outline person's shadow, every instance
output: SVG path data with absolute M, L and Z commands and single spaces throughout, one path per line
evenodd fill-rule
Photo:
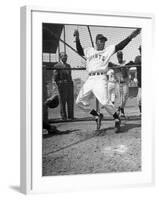
M 97 136 L 101 136 L 110 135 L 113 133 L 115 133 L 114 131 L 114 127 L 108 127 L 110 128 L 106 128 L 95 131 L 95 135 Z M 115 134 L 121 134 L 125 133 L 134 128 L 142 127 L 141 126 L 141 124 L 127 124 L 123 126 L 121 126 L 120 131 L 121 132 L 117 133 Z
M 81 129 L 75 129 L 73 130 L 68 130 L 56 132 L 52 134 L 44 134 L 43 136 L 44 140 L 45 138 L 49 138 L 57 135 L 62 135 L 69 134 L 76 131 L 79 131 Z

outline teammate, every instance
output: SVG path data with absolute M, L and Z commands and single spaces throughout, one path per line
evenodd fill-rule
M 118 110 L 120 114 L 120 116 L 125 118 L 125 113 L 124 109 L 129 96 L 129 68 L 126 67 L 127 64 L 125 60 L 123 60 L 123 53 L 122 51 L 118 51 L 117 53 L 117 57 L 120 68 L 121 67 L 116 74 L 117 82 L 118 82 L 117 87 L 118 89 L 117 90 L 119 94 L 119 106 Z
M 92 115 L 96 118 L 97 125 L 97 129 L 100 129 L 102 117 L 104 116 L 100 113 L 99 113 L 93 109 L 92 111 L 91 109 L 89 99 L 90 95 L 93 93 L 98 100 L 105 108 L 110 115 L 112 115 L 115 121 L 115 131 L 116 133 L 120 132 L 120 122 L 121 124 L 120 118 L 112 102 L 108 99 L 107 91 L 107 82 L 106 73 L 108 69 L 108 63 L 111 56 L 118 51 L 123 49 L 128 43 L 140 33 L 140 29 L 137 29 L 131 33 L 127 38 L 116 45 L 112 45 L 105 48 L 105 43 L 107 40 L 107 38 L 101 34 L 96 35 L 96 48 L 90 47 L 88 48 L 83 50 L 83 49 L 80 42 L 79 34 L 78 30 L 75 30 L 74 34 L 76 45 L 77 50 L 78 52 L 81 56 L 85 56 L 86 60 L 86 68 L 88 72 L 89 76 L 88 78 L 81 89 L 78 96 L 76 100 L 76 103 L 81 106 L 86 110 L 89 110 Z
M 54 77 L 56 84 L 57 84 L 60 96 L 60 110 L 61 116 L 63 120 L 66 120 L 67 118 L 73 120 L 74 118 L 74 88 L 71 74 L 71 70 L 68 70 L 72 67 L 67 63 L 67 54 L 64 52 L 60 52 L 60 62 L 55 65 L 55 67 L 58 69 L 54 71 Z M 66 110 L 66 103 L 67 105 L 67 113 Z M 66 68 L 66 70 L 64 69 L 60 69 L 62 68 Z
M 140 55 L 136 56 L 135 60 L 135 64 L 138 65 L 140 65 L 140 66 L 137 67 L 137 74 L 138 88 L 137 100 L 140 113 L 141 116 L 142 109 L 141 108 L 141 46 L 139 46 L 139 49 L 138 47 Z

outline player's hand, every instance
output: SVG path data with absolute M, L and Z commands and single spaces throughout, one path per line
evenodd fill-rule
M 135 38 L 139 33 L 140 35 L 141 29 L 142 28 L 137 28 L 135 31 L 134 30 L 130 36 L 131 38 Z

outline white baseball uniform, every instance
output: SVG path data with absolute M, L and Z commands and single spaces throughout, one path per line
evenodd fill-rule
M 108 113 L 112 114 L 113 115 L 116 111 L 115 107 L 114 106 L 110 100 L 109 101 L 107 90 L 107 80 L 106 73 L 108 70 L 108 63 L 110 58 L 115 52 L 115 47 L 116 46 L 112 45 L 108 47 L 107 47 L 101 51 L 97 51 L 96 49 L 92 47 L 83 50 L 86 58 L 86 68 L 89 74 L 89 76 L 80 91 L 76 101 L 77 104 L 81 104 L 85 106 L 90 106 L 89 101 L 90 98 L 92 93 L 93 93 L 100 103 L 104 106 Z
M 115 71 L 113 69 L 109 69 L 107 73 L 108 83 L 108 96 L 109 100 L 112 100 L 110 101 L 115 102 L 115 98 L 116 94 L 115 95 L 116 89 L 116 84 Z
M 117 93 L 119 93 L 119 106 L 123 108 L 124 108 L 129 96 L 129 77 L 127 74 L 125 78 L 124 75 L 122 71 L 122 69 L 125 69 L 123 68 L 118 72 L 116 74 L 117 81 L 118 83 L 116 89 L 117 87 Z M 126 65 L 126 61 L 123 61 L 122 65 L 121 63 L 120 66 L 124 66 Z

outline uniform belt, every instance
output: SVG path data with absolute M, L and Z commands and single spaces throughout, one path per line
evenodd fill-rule
M 89 76 L 102 75 L 106 74 L 104 73 L 106 72 L 95 72 L 93 73 L 89 73 Z

